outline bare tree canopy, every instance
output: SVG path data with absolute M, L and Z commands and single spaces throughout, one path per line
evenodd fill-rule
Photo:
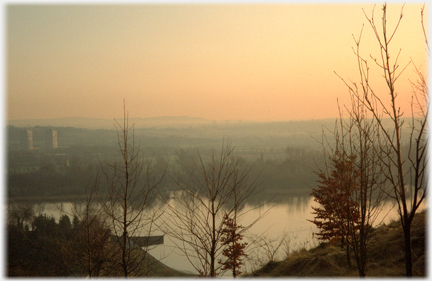
M 167 216 L 166 233 L 173 238 L 174 242 L 197 271 L 204 276 L 216 276 L 221 273 L 222 265 L 217 262 L 221 257 L 224 246 L 221 242 L 224 232 L 223 217 L 224 213 L 237 224 L 243 214 L 241 210 L 247 198 L 255 194 L 257 183 L 257 177 L 252 177 L 250 167 L 245 167 L 243 159 L 234 156 L 234 148 L 224 142 L 219 153 L 213 151 L 206 161 L 198 151 L 197 158 L 184 167 L 187 177 L 177 177 L 175 180 L 181 191 L 177 193 L 175 202 L 167 202 L 168 209 Z M 242 232 L 252 226 L 252 224 L 241 229 Z
M 378 92 L 372 85 L 370 77 L 370 67 L 368 63 L 368 59 L 361 54 L 361 32 L 358 38 L 354 38 L 356 46 L 354 53 L 357 58 L 359 77 L 359 83 L 348 82 L 338 75 L 348 88 L 354 102 L 368 112 L 378 128 L 378 138 L 374 149 L 379 158 L 380 172 L 390 187 L 389 196 L 396 200 L 405 239 L 406 276 L 412 276 L 412 266 L 410 229 L 414 216 L 426 197 L 427 191 L 427 178 L 426 171 L 427 163 L 428 133 L 427 129 L 428 117 L 428 85 L 424 75 L 412 60 L 401 68 L 398 61 L 403 50 L 397 50 L 392 40 L 397 34 L 398 28 L 402 22 L 403 14 L 403 6 L 399 18 L 393 29 L 390 29 L 387 20 L 387 7 L 385 3 L 382 7 L 382 14 L 380 24 L 375 21 L 375 14 L 373 9 L 370 16 L 365 13 L 366 18 L 374 34 L 380 50 L 380 56 L 376 58 L 371 56 L 374 65 L 381 71 L 386 87 L 386 92 Z M 404 127 L 404 113 L 400 108 L 402 102 L 398 96 L 397 83 L 411 63 L 418 77 L 418 81 L 410 81 L 412 85 L 411 112 L 411 122 Z M 420 21 L 425 37 L 425 44 L 429 52 L 429 48 L 423 20 L 424 7 L 420 12 Z M 404 136 L 409 136 L 409 143 L 405 146 L 402 140 Z M 391 127 L 385 126 L 385 120 L 390 120 Z
M 120 158 L 119 162 L 110 163 L 106 163 L 102 166 L 105 179 L 106 189 L 106 193 L 99 193 L 98 197 L 103 210 L 103 214 L 107 219 L 113 234 L 112 239 L 116 242 L 119 252 L 114 261 L 120 269 L 124 277 L 132 275 L 139 276 L 148 274 L 145 264 L 148 244 L 143 250 L 141 246 L 133 244 L 133 236 L 145 236 L 149 237 L 155 230 L 155 220 L 161 215 L 157 209 L 149 210 L 148 206 L 156 199 L 156 189 L 162 178 L 156 178 L 150 160 L 144 157 L 141 152 L 139 144 L 135 143 L 134 126 L 129 124 L 128 114 L 124 104 L 124 116 L 122 124 L 116 120 L 115 126 L 117 131 L 118 143 L 118 151 Z

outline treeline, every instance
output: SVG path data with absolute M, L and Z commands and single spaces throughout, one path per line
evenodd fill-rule
M 27 163 L 31 162 L 34 169 L 22 170 L 13 170 L 14 164 L 10 162 L 8 172 L 8 194 L 9 198 L 45 196 L 78 196 L 84 192 L 84 185 L 96 175 L 107 160 L 115 159 L 116 147 L 74 147 L 76 148 L 62 149 L 58 150 L 56 155 L 37 154 L 29 152 L 9 152 L 9 162 L 19 161 L 16 159 L 24 158 Z M 236 151 L 238 155 L 260 175 L 260 188 L 270 194 L 296 194 L 309 195 L 316 179 L 314 171 L 317 165 L 322 165 L 322 153 L 318 150 L 302 147 L 288 147 L 283 150 L 248 150 Z M 159 187 L 160 191 L 176 191 L 176 185 L 172 178 L 183 172 L 179 167 L 192 158 L 197 152 L 196 148 L 162 149 L 147 147 L 144 148 L 148 155 L 155 173 L 159 176 L 166 173 Z M 212 148 L 200 149 L 202 156 L 207 160 Z
M 83 244 L 86 239 L 83 229 L 83 223 L 76 217 L 71 221 L 68 215 L 63 215 L 57 223 L 54 218 L 44 215 L 20 217 L 25 220 L 20 222 L 19 211 L 15 210 L 17 212 L 9 214 L 7 250 L 8 252 L 8 276 L 36 276 L 40 277 L 57 276 L 85 276 L 85 261 L 83 260 L 85 248 Z M 94 230 L 99 232 L 99 238 L 95 239 L 92 247 L 99 248 L 109 239 L 110 233 L 108 229 L 103 229 L 96 220 L 93 224 Z M 87 259 L 88 264 L 92 262 L 97 263 L 95 256 L 92 261 Z M 95 267 L 99 272 L 102 268 Z
M 59 149 L 56 155 L 39 154 L 26 151 L 9 152 L 9 163 L 7 187 L 8 198 L 45 197 L 75 197 L 83 194 L 85 185 L 100 171 L 101 166 L 109 159 L 115 159 L 116 147 L 98 146 L 93 147 L 83 146 L 77 146 L 66 149 Z M 244 160 L 248 165 L 252 165 L 255 173 L 260 175 L 260 183 L 259 188 L 262 192 L 260 198 L 272 199 L 277 195 L 282 196 L 286 195 L 309 196 L 319 177 L 315 172 L 324 166 L 324 158 L 321 150 L 304 147 L 295 147 L 289 146 L 284 149 L 274 149 L 236 150 L 236 154 Z M 159 187 L 160 192 L 177 190 L 176 184 L 171 178 L 183 172 L 179 167 L 196 154 L 198 148 L 148 147 L 143 149 L 149 157 L 152 166 L 158 176 L 166 173 Z M 34 169 L 22 170 L 16 170 L 12 167 L 20 166 L 23 160 L 29 162 Z M 211 148 L 204 149 L 200 147 L 199 152 L 206 158 L 211 153 Z M 408 150 L 410 146 L 404 145 L 404 151 Z
M 68 215 L 61 216 L 58 222 L 52 217 L 45 215 L 33 215 L 30 209 L 31 205 L 16 205 L 9 208 L 8 225 L 7 230 L 8 234 L 7 247 L 8 258 L 7 269 L 7 276 L 12 277 L 16 276 L 23 277 L 96 277 L 100 276 L 111 277 L 120 276 L 122 271 L 119 260 L 121 256 L 121 249 L 108 226 L 97 216 L 92 216 L 87 219 L 81 219 L 75 215 L 72 220 Z M 169 275 L 182 276 L 183 273 L 173 270 L 165 266 L 143 250 L 137 248 L 145 262 L 134 269 L 134 273 L 142 276 Z

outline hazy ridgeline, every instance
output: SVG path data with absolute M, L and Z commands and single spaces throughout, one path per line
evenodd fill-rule
M 332 131 L 335 123 L 334 119 L 300 121 L 255 123 L 251 122 L 203 122 L 197 123 L 194 118 L 188 124 L 183 116 L 182 122 L 155 126 L 146 126 L 138 122 L 135 126 L 135 136 L 144 154 L 152 160 L 152 164 L 157 173 L 161 174 L 168 164 L 167 174 L 172 175 L 180 172 L 180 164 L 194 156 L 199 151 L 204 160 L 211 154 L 211 150 L 220 148 L 224 139 L 230 141 L 235 148 L 235 155 L 241 157 L 248 164 L 253 165 L 256 172 L 260 174 L 260 187 L 264 193 L 261 197 L 267 195 L 272 199 L 276 195 L 297 195 L 308 196 L 315 185 L 317 177 L 314 171 L 323 166 L 323 157 L 321 141 L 323 132 Z M 114 160 L 117 156 L 117 136 L 113 124 L 112 129 L 91 129 L 61 126 L 47 126 L 21 127 L 9 125 L 7 133 L 8 147 L 8 196 L 24 198 L 30 196 L 42 196 L 46 199 L 56 196 L 76 196 L 83 192 L 85 183 L 93 177 L 106 160 Z M 57 130 L 58 146 L 55 150 L 44 150 L 40 135 L 48 129 Z M 23 149 L 18 136 L 25 128 L 33 131 L 33 150 Z M 160 187 L 161 191 L 177 190 L 170 176 L 165 176 Z
M 211 122 L 203 124 L 176 124 L 171 126 L 147 127 L 135 126 L 135 137 L 146 156 L 152 159 L 152 164 L 158 173 L 163 173 L 164 167 L 168 164 L 168 174 L 178 173 L 180 164 L 194 156 L 199 151 L 205 160 L 213 149 L 219 149 L 224 139 L 230 141 L 235 148 L 235 154 L 254 166 L 257 172 L 261 174 L 261 188 L 271 195 L 292 193 L 308 195 L 315 180 L 314 169 L 323 161 L 319 141 L 323 126 L 332 127 L 334 120 L 314 120 L 312 121 L 302 121 L 259 123 L 225 122 L 221 123 Z M 72 196 L 80 194 L 83 190 L 84 182 L 91 178 L 105 160 L 115 159 L 117 150 L 117 137 L 114 127 L 110 129 L 88 129 L 71 127 L 51 126 L 18 127 L 9 125 L 8 130 L 8 193 L 9 197 L 46 196 Z M 58 148 L 47 151 L 40 142 L 42 132 L 51 129 L 57 130 Z M 19 133 L 28 128 L 33 131 L 34 150 L 23 149 L 20 145 Z M 177 189 L 169 176 L 164 178 L 161 189 L 167 191 Z

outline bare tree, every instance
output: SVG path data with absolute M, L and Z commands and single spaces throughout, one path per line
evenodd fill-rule
M 381 151 L 375 147 L 377 143 L 380 143 L 378 127 L 374 119 L 367 118 L 367 111 L 363 104 L 354 97 L 352 97 L 352 101 L 351 108 L 348 108 L 349 118 L 345 123 L 341 123 L 341 127 L 345 126 L 345 131 L 347 131 L 348 143 L 348 147 L 342 148 L 352 156 L 356 156 L 356 160 L 354 163 L 354 169 L 358 171 L 357 188 L 351 195 L 351 200 L 357 202 L 358 214 L 359 216 L 357 220 L 350 220 L 350 228 L 357 231 L 351 231 L 348 237 L 347 242 L 353 250 L 355 257 L 359 276 L 366 276 L 367 254 L 367 247 L 371 229 L 382 209 L 383 204 L 387 197 L 386 191 L 382 188 L 385 180 L 380 169 L 380 162 Z
M 175 244 L 180 249 L 191 264 L 201 275 L 214 277 L 221 273 L 221 265 L 216 262 L 221 256 L 224 245 L 220 242 L 223 234 L 223 215 L 227 214 L 237 225 L 244 214 L 241 210 L 247 198 L 255 194 L 257 183 L 257 178 L 249 178 L 251 169 L 244 167 L 244 161 L 234 155 L 234 148 L 224 142 L 219 155 L 213 151 L 207 163 L 198 151 L 198 161 L 186 162 L 185 177 L 179 177 L 175 180 L 181 191 L 176 194 L 176 201 L 167 203 L 168 209 L 167 213 L 166 233 L 172 237 Z M 244 231 L 251 227 L 253 223 L 240 230 Z
M 153 173 L 151 161 L 143 156 L 138 145 L 135 141 L 134 126 L 129 125 L 129 120 L 128 115 L 124 104 L 124 116 L 122 124 L 116 120 L 115 126 L 117 131 L 118 141 L 118 150 L 120 158 L 118 162 L 110 163 L 106 163 L 102 167 L 106 182 L 106 189 L 105 193 L 98 191 L 99 201 L 102 207 L 103 212 L 110 224 L 110 227 L 113 234 L 112 238 L 113 242 L 119 251 L 112 263 L 119 267 L 119 270 L 124 277 L 132 275 L 138 276 L 148 274 L 148 261 L 146 258 L 149 245 L 149 241 L 141 241 L 146 239 L 150 241 L 150 235 L 155 231 L 155 221 L 160 215 L 157 209 L 150 210 L 149 205 L 156 199 L 156 189 L 162 178 L 156 178 Z
M 408 127 L 404 125 L 404 114 L 400 108 L 400 102 L 396 89 L 396 83 L 409 64 L 400 69 L 398 61 L 401 51 L 393 58 L 391 50 L 392 40 L 396 34 L 403 16 L 403 7 L 398 21 L 393 31 L 387 29 L 387 7 L 385 3 L 382 9 L 381 30 L 375 22 L 374 9 L 371 16 L 365 15 L 371 27 L 379 45 L 380 53 L 380 58 L 371 57 L 376 66 L 382 71 L 388 92 L 385 96 L 375 91 L 370 82 L 368 61 L 360 53 L 361 36 L 355 40 L 357 48 L 354 52 L 358 60 L 359 78 L 359 84 L 344 81 L 355 101 L 363 105 L 370 114 L 379 130 L 380 138 L 378 143 L 379 147 L 375 151 L 379 157 L 380 171 L 391 187 L 390 196 L 396 200 L 404 234 L 405 244 L 406 276 L 412 276 L 411 237 L 410 230 L 414 215 L 426 197 L 427 189 L 426 177 L 427 149 L 428 89 L 426 79 L 416 66 L 415 70 L 418 75 L 418 81 L 412 83 L 413 87 L 411 122 Z M 409 133 L 409 144 L 406 152 L 403 146 L 402 137 Z M 423 17 L 423 8 L 421 14 L 422 27 L 424 32 Z M 385 126 L 386 119 L 390 120 L 391 126 Z M 425 35 L 425 42 L 429 50 L 427 39 Z
M 34 204 L 28 203 L 9 203 L 8 206 L 8 220 L 9 218 L 11 224 L 15 223 L 18 229 L 22 231 L 24 231 L 25 227 L 24 222 L 30 223 L 34 216 L 33 205 Z
M 250 254 L 248 255 L 247 260 L 250 265 L 250 271 L 253 271 L 264 266 L 270 262 L 274 262 L 282 260 L 288 257 L 291 251 L 290 246 L 290 238 L 287 232 L 283 232 L 282 234 L 274 238 L 270 238 L 264 234 L 258 235 L 253 235 L 249 237 L 250 244 L 248 245 Z
M 325 170 L 319 170 L 321 190 L 314 189 L 313 194 L 322 207 L 314 209 L 315 218 L 313 222 L 325 231 L 321 234 L 321 239 L 331 238 L 337 229 L 342 237 L 346 238 L 347 250 L 347 262 L 350 266 L 350 249 L 353 250 L 360 277 L 365 276 L 367 261 L 367 246 L 371 229 L 382 209 L 383 204 L 387 197 L 386 192 L 382 187 L 385 179 L 381 172 L 380 159 L 381 151 L 375 146 L 380 143 L 379 127 L 374 119 L 367 116 L 368 110 L 355 96 L 351 95 L 351 106 L 345 107 L 348 113 L 348 118 L 344 118 L 343 112 L 339 106 L 339 118 L 335 124 L 335 128 L 332 134 L 334 142 L 330 143 L 327 138 L 323 135 L 323 149 L 326 160 Z
M 73 205 L 74 220 L 73 231 L 75 236 L 67 251 L 72 252 L 75 261 L 80 271 L 80 276 L 97 277 L 103 275 L 110 275 L 110 262 L 113 257 L 113 248 L 110 242 L 111 232 L 106 220 L 106 216 L 103 215 L 101 206 L 96 193 L 100 183 L 100 177 L 97 173 L 92 181 L 86 183 L 85 190 L 85 197 L 80 200 L 78 204 Z

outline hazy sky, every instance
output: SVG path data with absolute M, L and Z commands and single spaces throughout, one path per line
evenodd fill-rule
M 6 7 L 6 107 L 8 119 L 22 119 L 72 117 L 114 118 L 122 116 L 122 102 L 124 98 L 131 117 L 178 116 L 192 116 L 215 120 L 279 120 L 333 118 L 337 116 L 337 97 L 341 103 L 349 104 L 347 89 L 333 71 L 356 82 L 358 75 L 352 34 L 358 36 L 363 25 L 363 54 L 378 54 L 378 46 L 361 8 L 370 16 L 373 4 L 355 5 L 227 4 L 181 5 L 168 4 L 150 5 L 10 5 Z M 406 4 L 404 10 L 404 17 L 392 45 L 394 56 L 402 49 L 399 61 L 401 68 L 412 58 L 417 65 L 425 67 L 425 48 L 420 19 L 421 5 Z M 408 113 L 411 90 L 408 79 L 414 79 L 412 67 L 408 67 L 397 86 L 398 93 L 405 106 L 404 110 Z M 401 5 L 389 5 L 388 20 L 390 27 L 394 27 L 400 12 Z M 372 81 L 381 90 L 381 72 L 375 72 Z M 375 8 L 376 22 L 380 23 L 381 5 Z

